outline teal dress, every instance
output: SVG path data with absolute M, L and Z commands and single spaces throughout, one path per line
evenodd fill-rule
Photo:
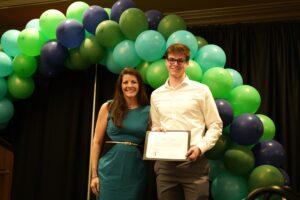
M 142 155 L 140 151 L 137 147 L 123 144 L 116 144 L 99 159 L 98 172 L 100 180 L 100 193 L 99 200 L 142 200 L 145 189 L 146 181 L 146 164 L 142 159 Z M 109 138 L 113 141 L 130 141 L 137 144 L 143 143 L 147 129 L 149 113 L 150 106 L 146 106 L 144 107 L 139 107 L 134 109 L 130 109 L 123 122 L 123 127 L 119 128 L 114 125 L 110 116 L 108 116 L 108 123 L 106 132 Z

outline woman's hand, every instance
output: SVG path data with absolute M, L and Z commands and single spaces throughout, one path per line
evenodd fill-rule
M 99 177 L 97 176 L 93 177 L 91 179 L 91 189 L 94 195 L 95 194 L 98 198 L 99 194 L 99 190 L 100 184 Z

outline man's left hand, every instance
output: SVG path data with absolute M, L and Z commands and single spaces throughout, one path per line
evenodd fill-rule
M 198 148 L 200 147 L 194 146 L 190 148 L 187 153 L 186 156 L 190 161 L 195 161 L 199 155 L 200 156 L 202 154 L 200 149 Z

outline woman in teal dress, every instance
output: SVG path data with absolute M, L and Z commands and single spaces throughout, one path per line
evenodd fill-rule
M 92 146 L 91 155 L 92 166 L 91 189 L 98 199 L 105 200 L 142 200 L 144 194 L 146 182 L 146 165 L 142 158 L 142 154 L 140 150 L 143 143 L 149 122 L 149 103 L 143 82 L 141 76 L 135 69 L 129 68 L 125 68 L 120 74 L 117 81 L 114 97 L 112 101 L 107 102 L 102 105 L 99 112 Z

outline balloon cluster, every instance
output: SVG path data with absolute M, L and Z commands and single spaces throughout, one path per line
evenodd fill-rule
M 73 70 L 84 70 L 93 65 L 98 64 L 105 65 L 110 72 L 118 74 L 123 68 L 128 67 L 136 68 L 141 74 L 145 83 L 154 88 L 161 86 L 166 80 L 168 76 L 164 55 L 167 47 L 175 43 L 185 44 L 190 50 L 190 60 L 186 72 L 189 78 L 207 85 L 211 90 L 224 125 L 224 132 L 213 149 L 207 152 L 206 156 L 210 159 L 210 178 L 212 182 L 212 194 L 214 199 L 231 200 L 242 199 L 252 190 L 258 187 L 272 185 L 283 185 L 286 179 L 285 172 L 281 168 L 284 154 L 282 146 L 273 139 L 275 132 L 275 126 L 272 120 L 265 115 L 255 114 L 259 108 L 261 101 L 259 92 L 252 86 L 243 84 L 243 80 L 239 72 L 230 68 L 225 68 L 226 56 L 222 48 L 214 44 L 209 44 L 205 39 L 186 30 L 186 24 L 182 17 L 173 14 L 165 15 L 158 10 L 149 10 L 145 12 L 139 9 L 132 0 L 119 0 L 110 8 L 103 8 L 97 5 L 90 5 L 81 1 L 74 2 L 67 9 L 65 14 L 55 9 L 49 9 L 42 13 L 39 19 L 31 19 L 22 31 L 12 29 L 5 32 L 1 38 L 1 44 L 3 51 L 0 51 L 0 128 L 5 126 L 13 116 L 14 112 L 13 100 L 24 99 L 30 97 L 34 91 L 35 85 L 32 75 L 37 71 L 47 77 L 53 77 L 58 75 L 66 68 Z

